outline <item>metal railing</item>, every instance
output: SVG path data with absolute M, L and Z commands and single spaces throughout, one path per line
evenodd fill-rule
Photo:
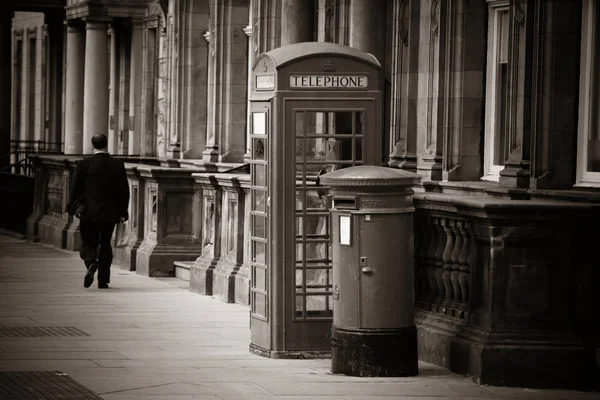
M 0 169 L 0 172 L 7 172 L 29 176 L 34 176 L 34 169 L 31 160 L 32 156 L 40 154 L 63 154 L 63 142 L 49 142 L 38 140 L 11 140 L 11 151 L 7 154 L 0 156 L 0 160 L 3 160 L 8 157 L 10 160 L 9 164 Z

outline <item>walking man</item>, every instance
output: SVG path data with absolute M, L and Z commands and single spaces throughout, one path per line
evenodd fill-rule
M 94 150 L 94 155 L 83 159 L 78 162 L 76 171 L 71 189 L 68 212 L 80 218 L 80 231 L 82 242 L 80 255 L 84 262 L 87 270 L 84 280 L 84 287 L 90 287 L 94 279 L 94 275 L 98 270 L 98 288 L 106 290 L 110 281 L 110 268 L 113 256 L 110 242 L 116 223 L 126 221 L 128 217 L 129 189 L 125 168 L 123 162 L 110 156 L 107 152 L 107 137 L 97 132 L 92 138 L 92 143 Z

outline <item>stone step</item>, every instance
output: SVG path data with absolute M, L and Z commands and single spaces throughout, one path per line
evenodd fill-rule
M 174 277 L 155 277 L 157 278 L 152 278 L 154 279 L 168 284 L 175 287 L 182 289 L 189 290 L 189 285 L 190 287 L 189 281 L 184 280 L 180 278 Z
M 188 282 L 190 281 L 190 268 L 194 265 L 194 261 L 176 261 L 173 263 L 175 267 L 175 277 L 176 277 Z

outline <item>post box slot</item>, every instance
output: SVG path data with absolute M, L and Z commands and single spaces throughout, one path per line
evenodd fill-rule
M 338 209 L 356 209 L 356 198 L 334 198 L 334 207 Z

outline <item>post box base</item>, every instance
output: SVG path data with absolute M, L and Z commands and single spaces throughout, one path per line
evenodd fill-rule
M 352 376 L 371 377 L 400 377 L 413 376 L 418 375 L 417 331 L 414 325 L 410 327 L 384 331 L 378 330 L 364 331 L 348 330 L 335 327 L 332 328 L 332 373 Z

